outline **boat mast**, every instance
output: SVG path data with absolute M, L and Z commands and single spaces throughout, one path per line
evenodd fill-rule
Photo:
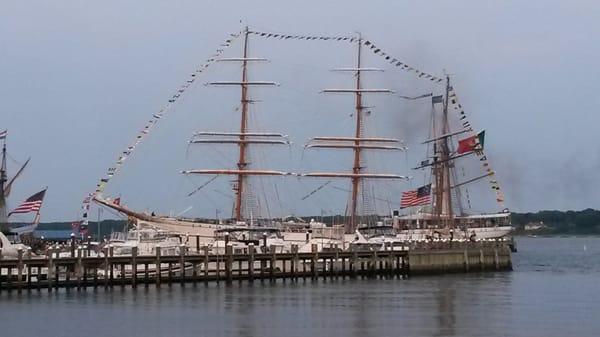
M 241 172 L 247 168 L 246 157 L 246 151 L 247 145 L 245 141 L 246 137 L 247 127 L 248 101 L 247 70 L 248 40 L 248 27 L 246 26 L 244 30 L 244 38 L 243 55 L 242 68 L 241 101 L 242 108 L 241 115 L 239 141 L 240 139 L 239 148 L 239 158 L 237 166 L 241 173 L 237 175 L 237 182 L 235 188 L 236 197 L 235 206 L 235 221 L 242 221 L 242 205 L 244 189 L 244 176 Z
M 450 171 L 453 166 L 454 168 L 454 162 L 449 160 L 443 165 L 444 169 L 444 178 L 445 176 L 443 191 L 444 189 L 446 200 L 446 207 L 448 214 L 448 219 L 447 226 L 453 229 L 454 225 L 454 219 L 452 198 L 451 181 L 451 176 Z M 450 79 L 447 74 L 445 101 L 444 106 L 443 134 L 450 133 L 450 128 L 448 116 L 449 99 L 450 85 Z M 444 152 L 444 155 L 446 159 L 450 158 L 450 149 L 448 141 L 448 138 L 444 138 L 443 148 Z
M 450 175 L 450 170 L 453 165 L 453 158 L 450 157 L 450 151 L 448 141 L 448 137 L 444 137 L 439 138 L 434 147 L 434 164 L 432 171 L 435 177 L 436 186 L 435 193 L 436 200 L 435 209 L 435 219 L 439 225 L 445 225 L 446 227 L 453 228 L 454 224 Z M 451 134 L 449 125 L 448 114 L 448 109 L 450 86 L 450 78 L 446 75 L 446 85 L 441 124 L 441 135 L 446 135 Z
M 241 86 L 241 111 L 239 132 L 230 132 L 205 131 L 195 133 L 190 143 L 195 144 L 235 144 L 239 151 L 237 165 L 237 169 L 197 169 L 182 171 L 183 174 L 217 175 L 230 175 L 236 177 L 234 189 L 235 197 L 233 212 L 233 216 L 236 221 L 243 221 L 247 214 L 244 205 L 247 186 L 247 176 L 285 176 L 291 173 L 279 171 L 249 168 L 248 148 L 250 144 L 261 145 L 289 145 L 288 137 L 282 133 L 272 132 L 252 132 L 248 127 L 249 105 L 252 101 L 249 97 L 248 91 L 250 86 L 273 86 L 278 84 L 270 81 L 250 81 L 248 74 L 248 62 L 268 61 L 264 58 L 249 57 L 249 30 L 246 26 L 243 31 L 244 39 L 242 57 L 217 59 L 218 62 L 241 62 L 242 68 L 241 81 L 218 81 L 207 83 L 211 85 L 228 86 Z
M 390 138 L 364 137 L 364 107 L 362 97 L 364 93 L 392 93 L 390 89 L 368 89 L 362 88 L 361 77 L 362 72 L 375 71 L 383 71 L 376 68 L 366 68 L 362 66 L 361 55 L 362 39 L 359 33 L 358 42 L 356 68 L 342 68 L 334 69 L 335 71 L 352 72 L 356 78 L 355 87 L 351 89 L 324 89 L 323 93 L 352 93 L 355 97 L 355 124 L 354 137 L 317 137 L 311 138 L 305 148 L 353 149 L 353 164 L 351 173 L 323 172 L 306 173 L 302 176 L 309 177 L 336 178 L 349 178 L 352 186 L 350 193 L 350 203 L 346 211 L 350 218 L 345 227 L 346 233 L 354 233 L 359 221 L 358 198 L 359 192 L 364 193 L 361 189 L 364 179 L 406 179 L 406 177 L 394 174 L 364 173 L 364 159 L 362 155 L 363 150 L 405 150 L 399 140 Z
M 350 209 L 351 215 L 349 231 L 353 232 L 356 227 L 357 217 L 357 201 L 359 189 L 359 184 L 362 178 L 358 175 L 361 173 L 361 154 L 360 141 L 362 137 L 362 111 L 363 109 L 361 87 L 361 54 L 362 38 L 359 33 L 357 53 L 357 66 L 355 74 L 356 78 L 355 106 L 356 122 L 354 156 L 353 172 L 355 175 L 352 179 L 351 205 Z
M 0 168 L 0 230 L 4 230 L 6 226 L 7 222 L 6 199 L 5 188 L 5 184 L 8 180 L 7 176 L 6 159 L 6 139 L 4 139 L 2 151 L 2 160 Z

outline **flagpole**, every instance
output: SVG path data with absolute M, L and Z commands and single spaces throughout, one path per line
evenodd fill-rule
M 41 208 L 43 204 L 43 201 L 45 197 L 45 194 L 48 188 L 48 186 L 46 186 L 44 190 L 44 192 L 43 196 L 41 200 L 40 208 L 38 209 L 36 214 L 34 218 L 33 224 L 35 225 L 35 229 L 33 230 L 37 229 L 38 224 L 39 226 L 40 218 L 40 214 Z

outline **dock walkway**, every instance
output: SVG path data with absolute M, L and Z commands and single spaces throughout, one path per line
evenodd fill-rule
M 414 274 L 481 271 L 490 270 L 506 270 L 512 268 L 509 247 L 505 244 L 497 242 L 467 243 L 450 242 L 436 245 L 417 245 L 401 250 L 359 251 L 343 251 L 337 250 L 318 252 L 314 244 L 312 253 L 298 253 L 298 246 L 293 246 L 290 253 L 263 253 L 258 253 L 251 244 L 247 254 L 234 254 L 230 246 L 222 255 L 210 254 L 206 246 L 200 251 L 181 250 L 181 255 L 161 256 L 161 249 L 157 249 L 155 255 L 138 256 L 136 247 L 129 256 L 113 256 L 111 248 L 105 248 L 102 255 L 92 256 L 93 252 L 83 248 L 73 246 L 68 257 L 58 257 L 58 252 L 50 249 L 47 256 L 41 257 L 31 256 L 29 252 L 19 251 L 17 259 L 0 256 L 0 291 L 46 290 L 50 292 L 59 288 L 74 288 L 80 289 L 104 287 L 149 285 L 222 282 L 287 279 L 311 278 L 366 277 L 377 277 L 402 278 Z

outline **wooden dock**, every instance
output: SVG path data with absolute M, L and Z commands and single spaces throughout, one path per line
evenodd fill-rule
M 403 250 L 359 251 L 338 251 L 317 252 L 314 244 L 312 253 L 298 253 L 298 246 L 293 246 L 290 253 L 263 253 L 258 253 L 254 246 L 250 246 L 247 254 L 233 254 L 230 246 L 222 255 L 210 254 L 207 248 L 196 251 L 182 249 L 180 255 L 161 256 L 161 250 L 157 249 L 155 255 L 137 255 L 137 249 L 133 249 L 132 254 L 127 256 L 113 256 L 112 249 L 106 247 L 100 257 L 85 249 L 72 247 L 68 257 L 58 257 L 58 252 L 50 249 L 47 256 L 36 257 L 27 252 L 20 251 L 17 258 L 0 257 L 0 291 L 46 290 L 50 292 L 59 288 L 75 288 L 79 290 L 89 288 L 124 286 L 132 287 L 167 284 L 175 284 L 244 281 L 311 278 L 368 277 L 402 278 L 414 274 L 453 272 L 464 272 L 511 269 L 510 250 L 506 244 L 489 243 L 455 243 L 407 247 Z

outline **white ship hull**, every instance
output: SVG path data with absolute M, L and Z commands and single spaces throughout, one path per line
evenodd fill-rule
M 491 227 L 469 228 L 465 231 L 454 231 L 454 239 L 470 239 L 473 234 L 475 234 L 473 238 L 476 240 L 480 240 L 497 239 L 505 237 L 513 231 L 513 226 L 499 226 L 495 227 Z M 409 230 L 400 230 L 397 237 L 401 240 L 406 241 L 424 241 L 433 238 L 447 238 L 449 235 L 433 229 L 413 229 Z
M 510 234 L 513 230 L 513 226 L 500 226 L 496 227 L 489 227 L 475 228 L 471 228 L 467 231 L 475 233 L 477 239 L 495 239 L 504 237 Z

